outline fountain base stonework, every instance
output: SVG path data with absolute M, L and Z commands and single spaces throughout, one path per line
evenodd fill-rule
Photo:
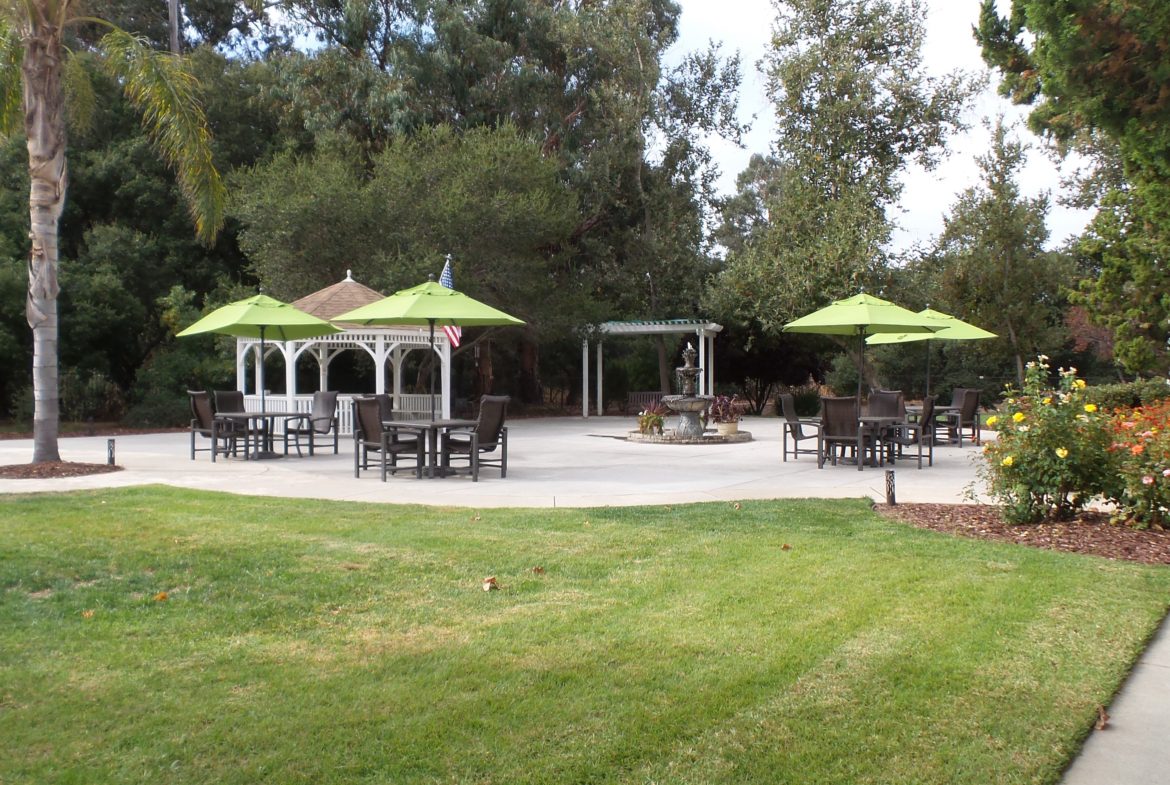
M 680 418 L 676 429 L 664 429 L 662 434 L 644 433 L 637 431 L 630 432 L 627 439 L 631 441 L 655 443 L 690 444 L 733 443 L 752 441 L 751 433 L 745 431 L 723 434 L 706 431 L 702 421 L 707 410 L 714 400 L 714 396 L 696 394 L 695 379 L 703 370 L 693 364 L 697 353 L 689 342 L 683 352 L 684 366 L 676 369 L 676 375 L 680 381 L 682 394 L 663 396 L 662 403 Z

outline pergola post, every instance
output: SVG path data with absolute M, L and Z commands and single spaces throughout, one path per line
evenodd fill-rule
M 596 408 L 598 416 L 602 416 L 604 412 L 603 381 L 603 340 L 598 340 L 596 347 Z
M 582 338 L 582 418 L 588 418 L 589 414 L 588 408 L 589 404 L 589 343 L 588 338 Z

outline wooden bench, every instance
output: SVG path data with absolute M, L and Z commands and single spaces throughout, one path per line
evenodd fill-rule
M 636 414 L 646 410 L 660 403 L 664 393 L 657 391 L 632 391 L 627 394 L 626 403 L 622 411 L 624 415 L 631 412 Z

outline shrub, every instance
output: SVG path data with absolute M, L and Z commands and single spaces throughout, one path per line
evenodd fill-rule
M 1170 386 L 1165 379 L 1144 379 L 1131 382 L 1103 385 L 1096 385 L 1086 390 L 1087 400 L 1096 404 L 1103 410 L 1118 410 L 1146 406 L 1170 398 Z
M 1077 378 L 1075 368 L 1060 369 L 1058 388 L 1048 386 L 1049 366 L 1044 355 L 1027 365 L 1023 391 L 1008 388 L 1002 407 L 986 423 L 999 434 L 997 440 L 984 445 L 985 463 L 980 471 L 993 498 L 1000 504 L 1005 520 L 1014 523 L 1036 522 L 1048 517 L 1067 519 L 1098 495 L 1113 499 L 1120 494 L 1117 453 L 1109 449 L 1113 442 L 1109 415 L 1086 398 L 1084 381 Z
M 1114 496 L 1119 518 L 1126 518 L 1139 525 L 1164 527 L 1170 507 L 1170 400 L 1163 400 L 1148 406 L 1116 411 L 1111 421 L 1113 442 L 1110 447 L 1120 466 L 1120 479 L 1122 486 Z

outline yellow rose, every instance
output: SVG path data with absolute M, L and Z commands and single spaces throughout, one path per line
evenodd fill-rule
M 1082 379 L 1077 379 L 1074 383 L 1074 387 L 1078 389 L 1084 389 L 1088 384 Z
M 989 427 L 993 427 L 998 421 L 998 417 L 994 415 L 991 416 L 986 419 L 986 425 Z
M 1095 413 L 1098 409 L 1097 404 L 1089 403 L 1084 406 L 1084 410 L 1089 413 Z
M 1001 464 L 1006 467 L 1012 466 L 1014 462 L 1013 456 L 1009 455 L 1002 459 Z
M 1049 396 L 1042 399 L 1042 404 L 1045 405 L 1050 405 L 1053 399 Z
M 1017 423 L 1022 422 L 1025 418 L 1024 412 L 1015 412 L 1012 417 L 1013 421 Z
M 1064 459 L 1068 457 L 1069 451 L 1063 447 L 1059 447 L 1055 449 L 1055 453 L 1059 458 Z

